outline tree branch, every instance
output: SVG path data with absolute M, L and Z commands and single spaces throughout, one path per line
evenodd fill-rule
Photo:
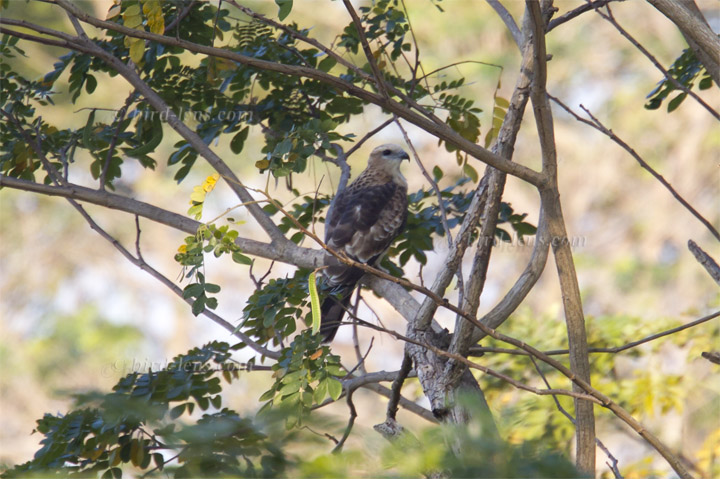
M 666 188 L 678 202 L 682 205 L 706 227 L 714 237 L 720 241 L 720 232 L 679 194 L 668 181 L 653 168 L 632 148 L 602 123 L 587 109 L 581 105 L 580 106 L 592 120 L 587 120 L 579 115 L 557 98 L 549 95 L 547 96 L 578 121 L 590 126 L 607 136 L 614 142 L 625 150 L 637 161 L 640 166 L 646 170 Z
M 515 43 L 520 50 L 522 50 L 525 44 L 524 37 L 513 17 L 510 13 L 499 0 L 486 0 L 487 3 L 494 9 L 505 25 L 511 34 Z
M 558 238 L 568 238 L 562 212 L 557 181 L 557 161 L 554 141 L 553 120 L 546 92 L 546 82 L 547 72 L 544 24 L 539 4 L 531 0 L 526 0 L 533 29 L 532 38 L 535 60 L 535 74 L 531 94 L 543 159 L 543 172 L 551 177 L 549 188 L 541 189 L 541 195 L 548 221 L 548 228 L 551 236 Z M 570 361 L 571 371 L 590 385 L 590 370 L 586 332 L 580 292 L 571 249 L 567 241 L 552 242 L 562 294 L 570 352 Z M 575 399 L 575 405 L 577 422 L 576 433 L 576 465 L 581 472 L 592 475 L 595 473 L 595 423 L 592 402 Z M 573 390 L 578 391 L 583 389 L 574 383 Z
M 697 245 L 693 240 L 688 240 L 688 247 L 697 260 L 706 270 L 715 281 L 720 285 L 720 267 L 714 259 Z

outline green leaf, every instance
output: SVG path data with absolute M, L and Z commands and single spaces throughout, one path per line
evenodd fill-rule
M 96 145 L 94 141 L 93 127 L 95 116 L 96 110 L 93 109 L 89 115 L 87 120 L 86 125 L 83 130 L 83 146 L 89 150 L 92 150 L 96 148 Z
M 321 316 L 319 297 L 317 290 L 316 279 L 316 274 L 314 270 L 308 277 L 308 287 L 311 300 L 312 328 L 312 333 L 313 335 L 317 334 L 320 328 Z
M 204 294 L 200 296 L 193 302 L 192 309 L 192 311 L 193 315 L 197 316 L 203 312 L 205 308 L 205 306 L 206 298 Z
M 343 388 L 342 383 L 338 380 L 334 378 L 327 378 L 328 387 L 328 391 L 330 395 L 333 400 L 338 400 L 342 393 Z
M 328 56 L 322 60 L 318 65 L 318 69 L 325 72 L 329 72 L 336 64 L 337 63 L 336 59 L 330 56 Z
M 671 112 L 678 108 L 679 106 L 684 100 L 687 96 L 687 95 L 688 94 L 683 92 L 672 99 L 668 104 L 667 111 Z
M 250 265 L 252 264 L 252 259 L 249 257 L 242 254 L 238 252 L 234 252 L 233 251 L 232 256 L 233 261 L 239 264 Z
M 157 120 L 153 121 L 152 130 L 153 134 L 149 141 L 143 143 L 136 148 L 123 150 L 125 154 L 130 157 L 137 158 L 147 154 L 153 152 L 163 139 L 163 128 L 158 115 L 153 117 Z
M 94 76 L 90 75 L 88 75 L 86 79 L 85 88 L 88 94 L 92 94 L 96 88 L 97 86 L 97 81 Z
M 473 182 L 477 183 L 479 179 L 479 176 L 477 172 L 472 166 L 467 163 L 463 166 L 463 171 Z
M 204 290 L 208 293 L 214 294 L 220 292 L 221 288 L 219 285 L 214 284 L 210 283 L 206 283 L 204 286 Z
M 313 398 L 315 403 L 320 404 L 328 394 L 328 379 L 324 379 L 319 382 L 313 394 Z
M 184 412 L 186 408 L 186 403 L 183 403 L 171 409 L 169 413 L 170 418 L 174 420 L 181 416 Z
M 433 176 L 436 182 L 437 182 L 442 178 L 444 174 L 442 170 L 437 166 L 434 166 L 433 169 Z
M 248 137 L 249 131 L 249 127 L 245 127 L 236 134 L 231 141 L 230 146 L 232 152 L 236 154 L 241 153 L 245 142 Z
M 275 0 L 275 3 L 279 6 L 278 19 L 282 21 L 289 15 L 292 9 L 293 5 L 293 0 Z

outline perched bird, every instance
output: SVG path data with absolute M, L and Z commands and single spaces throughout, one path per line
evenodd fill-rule
M 326 219 L 325 242 L 330 249 L 344 253 L 353 260 L 373 266 L 379 261 L 392 242 L 404 229 L 408 214 L 407 183 L 400 171 L 401 161 L 410 159 L 408 155 L 399 145 L 385 144 L 374 149 L 370 155 L 366 169 L 348 186 L 336 196 Z M 328 253 L 324 273 L 324 290 L 329 293 L 322 303 L 320 331 L 326 342 L 332 341 L 343 317 L 353 291 L 363 273 L 361 269 L 344 264 Z

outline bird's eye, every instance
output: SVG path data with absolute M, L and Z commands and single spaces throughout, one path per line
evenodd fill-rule
M 392 151 L 390 149 L 386 149 L 383 151 L 383 155 L 386 156 L 387 156 L 391 155 Z

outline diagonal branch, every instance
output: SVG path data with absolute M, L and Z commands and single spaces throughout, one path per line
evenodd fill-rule
M 515 43 L 520 50 L 522 50 L 525 43 L 523 34 L 520 30 L 514 18 L 499 0 L 486 0 L 487 3 L 494 9 L 505 25 L 511 34 Z
M 600 16 L 616 28 L 620 34 L 624 37 L 637 49 L 650 60 L 650 61 L 664 76 L 668 80 L 678 89 L 690 96 L 711 114 L 711 115 L 720 121 L 720 114 L 716 111 L 691 89 L 687 87 L 678 80 L 666 69 L 660 63 L 648 50 L 617 22 L 611 10 L 609 5 L 606 4 L 607 14 L 599 10 L 595 10 Z M 714 58 L 720 58 L 720 49 L 718 54 Z
M 553 101 L 578 121 L 592 127 L 607 136 L 614 142 L 625 150 L 637 161 L 640 166 L 646 170 L 665 187 L 680 204 L 681 204 L 709 230 L 712 235 L 720 241 L 720 232 L 679 194 L 668 181 L 653 168 L 631 147 L 601 122 L 587 109 L 581 105 L 581 107 L 590 118 L 590 120 L 583 118 L 560 100 L 552 96 L 548 95 Z

